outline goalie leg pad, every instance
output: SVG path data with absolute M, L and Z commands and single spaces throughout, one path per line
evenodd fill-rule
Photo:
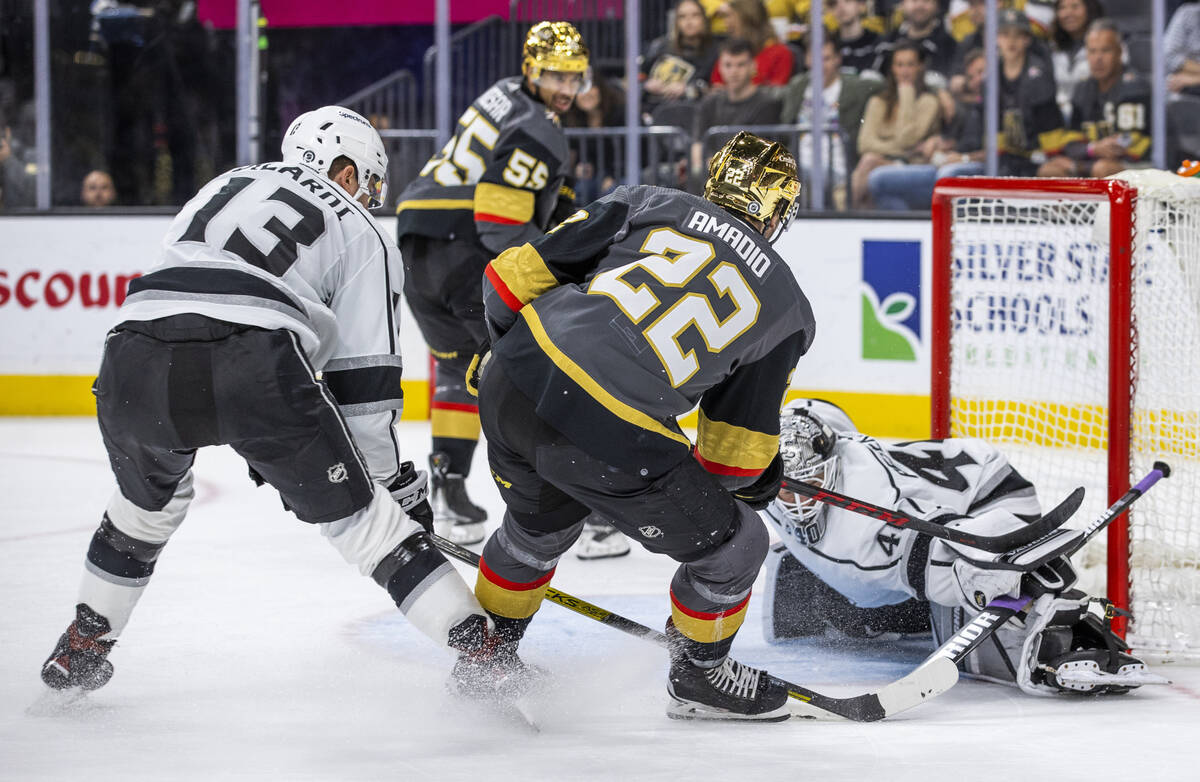
M 772 644 L 788 639 L 827 635 L 831 631 L 852 638 L 898 637 L 908 635 L 928 635 L 930 628 L 929 603 L 913 598 L 900 603 L 867 608 L 858 606 L 819 579 L 792 555 L 782 543 L 776 543 L 769 552 L 764 566 L 766 594 L 763 598 L 763 632 L 765 640 Z

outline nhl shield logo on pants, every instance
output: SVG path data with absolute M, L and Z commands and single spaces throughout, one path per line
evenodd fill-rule
M 330 466 L 327 470 L 327 476 L 330 483 L 340 483 L 348 480 L 348 473 L 344 463 L 340 462 Z
M 653 525 L 647 525 L 638 528 L 641 535 L 646 538 L 651 539 L 657 538 L 662 536 L 662 532 L 661 529 Z

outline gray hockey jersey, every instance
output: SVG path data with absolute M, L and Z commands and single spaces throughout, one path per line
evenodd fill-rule
M 397 236 L 412 234 L 443 239 L 477 240 L 494 254 L 538 237 L 549 227 L 560 198 L 573 204 L 574 194 L 569 185 L 568 154 L 566 141 L 555 114 L 523 88 L 523 78 L 515 77 L 500 80 L 480 96 L 458 119 L 453 137 L 428 162 L 400 196 L 397 208 Z
M 208 183 L 178 214 L 165 235 L 160 264 L 132 283 L 118 317 L 123 321 L 144 321 L 182 313 L 196 313 L 220 320 L 295 333 L 315 369 L 319 370 L 346 418 L 375 478 L 386 481 L 398 471 L 399 454 L 392 426 L 403 405 L 397 309 L 404 274 L 398 253 L 365 209 L 322 173 L 303 165 L 267 163 L 231 170 Z
M 675 418 L 700 406 L 695 457 L 729 488 L 750 483 L 778 453 L 779 407 L 797 361 L 811 345 L 815 326 L 810 305 L 788 266 L 758 231 L 707 200 L 675 190 L 624 186 L 573 215 L 548 235 L 500 254 L 485 270 L 484 303 L 496 360 L 504 362 L 509 378 L 537 404 L 538 415 L 595 457 L 633 469 L 669 467 L 691 454 L 692 443 L 680 430 Z

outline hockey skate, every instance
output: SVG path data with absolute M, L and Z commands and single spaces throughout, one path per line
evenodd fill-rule
M 86 691 L 98 689 L 108 682 L 113 674 L 113 665 L 106 659 L 116 640 L 98 640 L 112 628 L 107 619 L 93 611 L 88 605 L 81 603 L 76 606 L 77 618 L 71 623 L 42 667 L 41 677 L 45 684 L 56 690 L 79 688 Z
M 577 557 L 582 560 L 589 560 L 620 557 L 628 554 L 631 548 L 628 539 L 611 524 L 595 514 L 591 514 L 585 519 L 584 528 L 576 545 L 575 552 Z
M 529 692 L 541 673 L 538 669 L 525 663 L 517 654 L 518 640 L 511 640 L 511 635 L 503 625 L 514 620 L 498 620 L 499 628 L 492 633 L 485 630 L 485 623 L 482 616 L 474 616 L 451 631 L 450 646 L 461 651 L 452 669 L 446 688 L 452 693 L 464 697 L 492 702 L 509 702 Z
M 702 668 L 689 661 L 673 662 L 669 673 L 667 689 L 672 700 L 667 709 L 668 716 L 675 719 L 779 721 L 790 718 L 787 690 L 763 670 L 748 666 L 727 657 L 713 668 Z
M 698 666 L 683 651 L 685 639 L 668 619 L 667 635 L 671 645 L 671 664 L 668 676 L 667 689 L 672 701 L 667 708 L 667 716 L 674 719 L 761 721 L 782 721 L 791 717 L 786 686 L 766 672 L 740 663 L 727 656 L 711 667 Z
M 433 510 L 435 533 L 460 545 L 469 545 L 481 542 L 485 535 L 484 523 L 488 517 L 485 510 L 473 504 L 467 495 L 464 476 L 448 472 L 449 459 L 445 453 L 438 451 L 430 454 L 429 459 L 431 482 L 430 504 Z

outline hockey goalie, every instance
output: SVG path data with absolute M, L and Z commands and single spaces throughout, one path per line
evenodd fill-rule
M 1032 572 L 1004 569 L 1001 557 L 903 529 L 784 490 L 763 514 L 781 538 L 767 558 L 764 633 L 768 641 L 828 635 L 867 638 L 931 632 L 940 645 L 993 599 L 1004 596 L 1038 595 L 1025 613 L 1011 620 L 960 663 L 964 673 L 985 680 L 1014 684 L 1026 693 L 1123 693 L 1147 683 L 1166 683 L 1126 650 L 1123 640 L 1111 630 L 1112 603 L 1071 588 L 1077 577 L 1068 558 L 1060 556 Z M 1035 487 L 1017 472 L 996 448 L 981 439 L 930 440 L 887 445 L 858 432 L 844 410 L 823 400 L 798 399 L 782 411 L 780 448 L 786 476 L 979 535 L 1002 535 L 1041 515 Z

